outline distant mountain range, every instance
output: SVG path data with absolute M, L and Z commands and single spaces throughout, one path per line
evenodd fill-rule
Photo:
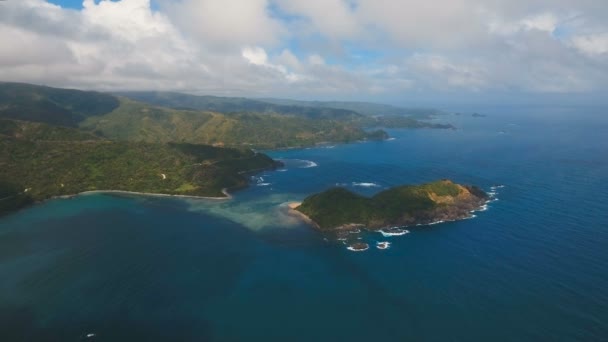
M 105 93 L 56 88 L 18 83 L 0 83 L 0 118 L 37 122 L 60 126 L 76 127 L 110 139 L 152 142 L 181 142 L 201 144 L 215 144 L 223 146 L 245 146 L 261 148 L 273 148 L 307 146 L 322 142 L 342 142 L 387 137 L 379 131 L 369 132 L 369 128 L 452 128 L 448 125 L 433 124 L 414 118 L 434 115 L 439 112 L 432 110 L 399 109 L 391 106 L 359 102 L 311 102 L 273 99 L 261 100 L 243 98 L 203 96 L 166 92 L 131 92 L 114 95 Z M 387 115 L 401 111 L 407 115 Z

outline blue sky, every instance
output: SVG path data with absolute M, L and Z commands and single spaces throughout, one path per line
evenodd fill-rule
M 100 90 L 172 90 L 202 94 L 287 97 L 313 99 L 359 99 L 398 103 L 404 102 L 545 101 L 589 101 L 608 90 L 608 2 L 585 0 L 531 0 L 527 1 L 441 0 L 252 0 L 52 0 L 0 1 L 0 33 L 3 42 L 0 53 L 0 79 Z
M 53 0 L 48 2 L 55 4 L 56 4 L 65 8 L 80 9 L 82 9 L 82 0 Z

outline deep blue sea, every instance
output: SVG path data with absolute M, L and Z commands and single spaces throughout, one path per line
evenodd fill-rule
M 0 219 L 0 341 L 381 341 L 608 341 L 608 109 L 585 107 L 490 107 L 459 109 L 468 114 L 442 116 L 438 120 L 454 123 L 458 130 L 390 130 L 394 140 L 330 146 L 309 149 L 268 152 L 285 161 L 286 169 L 257 175 L 250 188 L 237 193 L 232 201 L 186 200 L 87 194 L 73 199 L 53 200 Z M 369 242 L 390 241 L 390 249 L 352 252 L 339 243 L 331 241 L 285 213 L 284 204 L 339 184 L 368 195 L 391 186 L 445 179 L 482 186 L 486 191 L 497 185 L 497 200 L 473 219 L 413 229 L 408 235 L 386 238 L 379 234 L 366 236 Z M 473 111 L 489 115 L 482 118 L 472 118 Z

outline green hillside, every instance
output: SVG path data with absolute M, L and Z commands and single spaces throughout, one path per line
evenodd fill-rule
M 41 128 L 39 123 L 16 122 L 0 136 L 0 210 L 5 212 L 33 201 L 41 200 L 54 196 L 74 194 L 94 190 L 117 190 L 182 195 L 207 196 L 223 196 L 222 189 L 237 189 L 247 186 L 248 178 L 242 173 L 276 167 L 276 163 L 268 156 L 245 149 L 219 148 L 210 146 L 175 143 L 153 143 L 118 141 L 111 141 L 84 134 L 75 129 L 49 126 Z M 38 131 L 44 134 L 24 135 L 14 134 L 23 131 Z M 4 128 L 8 127 L 5 121 L 0 122 Z
M 353 111 L 368 116 L 407 116 L 414 119 L 418 118 L 423 119 L 427 119 L 433 116 L 442 114 L 442 112 L 434 109 L 424 108 L 405 108 L 389 105 L 376 103 L 353 101 L 304 101 L 285 99 L 266 98 L 259 100 L 279 105 L 290 106 L 314 107 L 329 108 L 347 110 Z
M 468 217 L 470 210 L 476 209 L 486 201 L 487 195 L 476 187 L 458 185 L 448 180 L 443 180 L 420 185 L 405 185 L 392 188 L 381 192 L 372 197 L 365 197 L 343 188 L 333 188 L 321 193 L 313 195 L 305 199 L 297 209 L 312 219 L 323 230 L 338 228 L 351 224 L 360 224 L 370 229 L 378 229 L 395 225 L 410 225 L 430 223 L 439 220 L 452 220 Z
M 353 110 L 320 106 L 281 104 L 252 99 L 233 97 L 201 96 L 180 93 L 168 92 L 124 92 L 118 94 L 134 100 L 168 108 L 209 111 L 223 113 L 243 113 L 276 114 L 304 117 L 310 119 L 323 119 L 349 121 L 362 117 L 363 115 Z
M 101 136 L 114 140 L 147 142 L 154 143 L 181 142 L 199 144 L 215 144 L 219 146 L 248 147 L 268 149 L 276 148 L 309 146 L 325 142 L 349 142 L 370 139 L 382 139 L 388 136 L 384 131 L 367 132 L 372 128 L 449 128 L 453 126 L 432 124 L 405 116 L 365 116 L 350 109 L 313 106 L 309 103 L 284 105 L 249 99 L 190 95 L 164 92 L 140 92 L 127 94 L 148 103 L 101 93 L 14 83 L 0 83 L 0 119 L 10 119 L 51 124 L 56 126 L 79 127 L 83 129 L 83 134 Z M 16 132 L 17 135 L 46 134 L 43 132 Z M 353 107 L 367 105 L 363 103 L 344 103 Z M 338 106 L 339 102 L 317 103 Z M 0 125 L 0 135 L 3 128 L 5 122 Z
M 76 127 L 78 123 L 89 117 L 108 113 L 120 106 L 117 98 L 111 95 L 95 92 L 91 92 L 69 89 L 63 89 L 19 83 L 6 83 L 0 82 L 0 118 L 12 119 L 46 123 L 56 125 Z
M 184 142 L 202 144 L 216 144 L 226 146 L 247 146 L 259 148 L 276 148 L 313 145 L 322 142 L 347 142 L 382 137 L 383 133 L 375 132 L 369 133 L 353 124 L 331 120 L 314 120 L 301 117 L 275 114 L 265 114 L 243 113 L 225 114 L 187 110 L 180 110 L 157 107 L 123 98 L 119 107 L 112 112 L 103 116 L 91 117 L 81 124 L 82 128 L 99 133 L 111 139 L 152 142 Z

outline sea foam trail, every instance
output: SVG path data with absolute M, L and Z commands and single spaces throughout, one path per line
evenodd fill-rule
M 385 237 L 400 236 L 405 235 L 410 233 L 410 231 L 405 229 L 403 229 L 397 228 L 399 229 L 382 230 L 378 231 Z
M 299 168 L 310 168 L 317 167 L 318 165 L 318 164 L 312 161 L 304 160 L 303 162 L 307 163 L 303 166 Z
M 352 182 L 353 187 L 354 186 L 361 187 L 379 187 L 381 186 L 377 184 L 372 182 Z
M 369 249 L 369 247 L 361 248 L 360 249 L 354 248 L 350 246 L 346 248 L 349 250 L 355 252 L 361 252 L 365 251 Z
M 317 167 L 319 165 L 315 162 L 310 160 L 296 159 L 277 159 L 280 161 L 284 163 L 285 165 L 285 169 L 292 168 L 298 168 L 302 169 L 309 168 Z
M 383 242 L 378 241 L 376 244 L 376 248 L 383 250 L 386 249 L 390 248 L 391 243 L 386 241 L 381 241 Z

